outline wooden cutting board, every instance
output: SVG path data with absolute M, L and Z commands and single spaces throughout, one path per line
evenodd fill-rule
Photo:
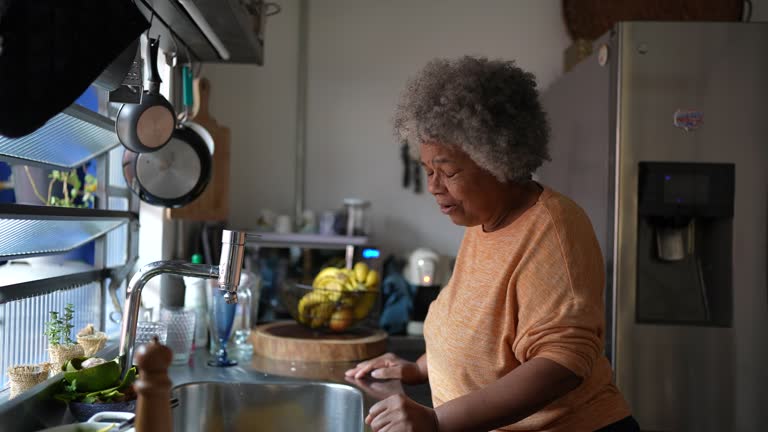
M 340 334 L 317 332 L 300 325 L 293 321 L 281 321 L 258 326 L 252 334 L 252 340 L 255 352 L 261 356 L 280 360 L 325 362 L 332 361 L 352 361 L 368 359 L 385 353 L 387 346 L 387 333 L 381 330 L 361 329 Z
M 230 129 L 220 125 L 210 114 L 208 106 L 210 91 L 210 82 L 203 77 L 197 84 L 199 88 L 199 96 L 194 99 L 200 103 L 196 115 L 192 120 L 208 130 L 214 141 L 214 153 L 212 159 L 212 171 L 211 180 L 202 194 L 194 201 L 183 207 L 175 209 L 168 209 L 169 218 L 202 221 L 226 221 L 229 216 L 229 178 L 230 156 Z

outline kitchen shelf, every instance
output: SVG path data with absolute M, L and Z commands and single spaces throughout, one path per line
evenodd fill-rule
M 20 205 L 14 204 L 0 204 L 0 261 L 36 256 L 57 254 L 70 251 L 103 235 L 129 222 L 137 219 L 137 215 L 131 212 L 103 210 Z
M 73 104 L 55 116 L 35 132 L 20 138 L 12 138 L 0 136 L 0 158 L 12 164 L 39 165 L 70 169 L 78 167 L 90 160 L 116 147 L 120 144 L 114 128 L 114 121 L 106 117 L 79 105 Z
M 249 246 L 271 247 L 292 247 L 312 248 L 335 249 L 344 249 L 348 246 L 363 246 L 368 245 L 368 236 L 333 236 L 314 234 L 305 234 L 291 233 L 287 234 L 277 233 L 267 233 L 255 232 L 253 236 L 258 236 L 258 238 L 253 238 L 249 236 L 248 243 Z

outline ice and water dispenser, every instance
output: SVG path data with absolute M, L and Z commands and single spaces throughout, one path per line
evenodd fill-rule
M 735 168 L 733 164 L 697 163 L 641 162 L 639 168 L 638 202 L 637 277 L 636 318 L 638 322 L 717 326 L 730 326 L 732 322 L 733 287 L 732 282 L 732 223 L 734 208 L 734 178 Z

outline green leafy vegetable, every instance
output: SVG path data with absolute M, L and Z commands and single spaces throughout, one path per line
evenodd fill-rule
M 65 386 L 65 390 L 69 393 L 76 393 L 77 389 L 77 383 L 75 378 L 69 385 Z
M 114 402 L 124 400 L 128 397 L 127 393 L 133 394 L 131 387 L 137 377 L 137 370 L 134 366 L 128 370 L 124 378 L 120 380 L 120 368 L 116 361 L 111 361 L 86 369 L 82 369 L 80 364 L 88 358 L 78 358 L 72 360 L 65 365 L 65 373 L 60 392 L 54 395 L 55 399 L 66 402 L 101 403 Z
M 65 366 L 64 380 L 70 383 L 77 382 L 77 390 L 81 391 L 92 392 L 108 388 L 119 386 L 120 368 L 116 361 L 111 361 L 88 368 L 81 368 L 82 362 L 88 358 L 77 358 L 69 361 Z

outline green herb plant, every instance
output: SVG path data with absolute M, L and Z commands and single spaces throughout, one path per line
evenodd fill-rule
M 72 323 L 74 316 L 74 306 L 69 302 L 65 307 L 63 315 L 60 315 L 59 312 L 51 311 L 49 313 L 50 320 L 45 324 L 45 334 L 48 338 L 49 344 L 51 346 L 66 345 L 71 345 L 75 343 L 71 338 L 71 332 L 74 327 Z
M 98 183 L 97 178 L 90 174 L 86 174 L 84 186 L 77 174 L 77 170 L 65 171 L 53 170 L 49 176 L 50 180 L 46 198 L 41 194 L 34 182 L 28 167 L 25 166 L 25 172 L 35 195 L 44 205 L 50 206 L 67 207 L 88 208 L 93 206 Z M 59 182 L 62 192 L 63 198 L 53 196 L 53 191 Z M 78 196 L 82 196 L 80 204 L 74 204 Z

